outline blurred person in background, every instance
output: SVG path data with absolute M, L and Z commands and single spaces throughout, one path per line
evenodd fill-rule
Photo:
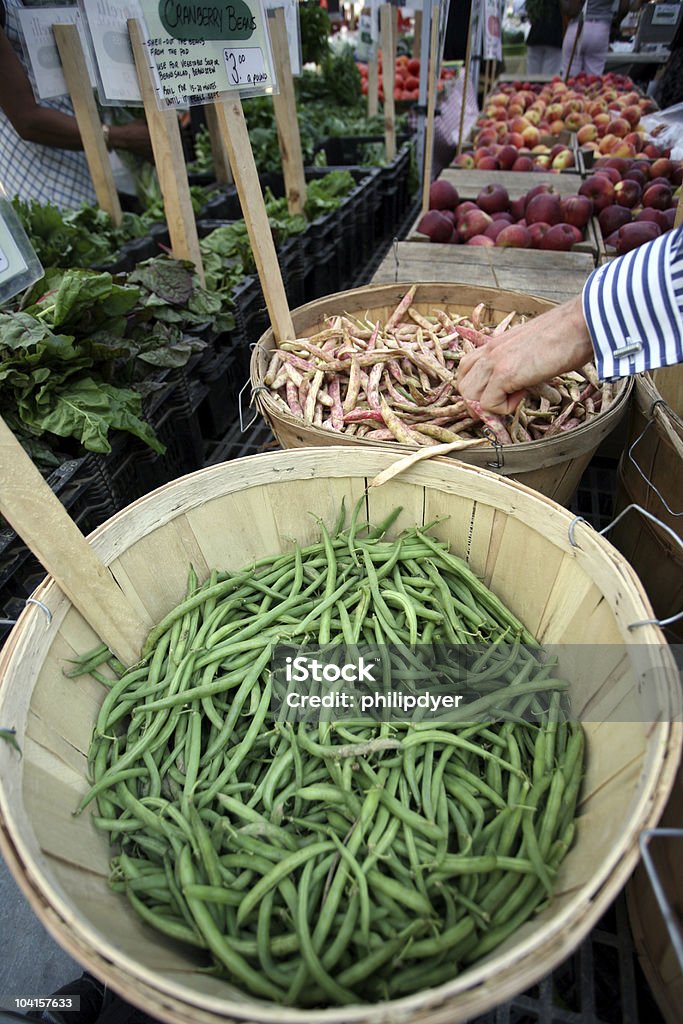
M 637 11 L 645 0 L 584 0 L 560 0 L 563 15 L 571 19 L 564 35 L 562 69 L 562 75 L 573 76 L 583 72 L 594 75 L 603 75 L 609 47 L 612 24 L 615 19 L 620 22 L 629 11 Z
M 527 50 L 527 75 L 544 75 L 553 76 L 559 74 L 562 64 L 563 20 L 561 8 L 561 0 L 525 0 L 524 9 L 531 27 L 526 40 Z
M 63 209 L 77 209 L 82 203 L 96 203 L 94 187 L 83 151 L 82 142 L 70 99 L 63 97 L 38 102 L 35 98 L 21 44 L 17 14 L 21 8 L 46 6 L 29 0 L 0 0 L 0 162 L 0 184 L 8 195 L 45 203 L 49 202 Z M 107 146 L 111 150 L 120 149 L 140 157 L 151 158 L 151 145 L 146 123 L 142 120 L 133 120 L 126 124 L 102 126 Z

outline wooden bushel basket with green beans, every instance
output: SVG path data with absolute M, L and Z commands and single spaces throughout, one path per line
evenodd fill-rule
M 680 745 L 680 725 L 672 718 L 678 679 L 664 664 L 662 719 L 653 722 L 610 720 L 617 696 L 619 714 L 637 703 L 638 680 L 629 666 L 628 644 L 660 644 L 656 627 L 627 628 L 652 615 L 629 568 L 607 542 L 580 523 L 568 537 L 571 516 L 548 499 L 475 468 L 444 461 L 422 463 L 378 488 L 367 484 L 394 464 L 388 452 L 339 449 L 277 453 L 210 468 L 153 492 L 97 530 L 90 541 L 127 597 L 155 622 L 140 659 L 126 670 L 112 658 L 68 599 L 49 580 L 35 594 L 53 613 L 49 624 L 36 606 L 26 612 L 0 655 L 0 727 L 16 729 L 17 749 L 0 742 L 0 848 L 38 913 L 68 950 L 124 997 L 165 1020 L 375 1024 L 402 1016 L 423 1024 L 468 1020 L 531 985 L 561 961 L 604 911 L 636 863 L 638 831 L 654 823 L 668 794 Z M 389 651 L 380 677 L 400 678 L 401 659 L 425 645 L 466 651 L 462 706 L 442 717 L 343 718 L 330 713 L 313 722 L 278 718 L 271 706 L 273 648 L 319 643 Z M 556 665 L 534 638 L 546 646 L 585 644 L 590 665 Z M 614 655 L 595 659 L 593 645 L 610 645 Z
M 401 996 L 449 980 L 497 946 L 551 896 L 557 870 L 572 841 L 583 766 L 584 730 L 566 714 L 565 689 L 523 625 L 426 526 L 387 539 L 400 507 L 376 526 L 360 521 L 361 502 L 346 526 L 344 505 L 331 533 L 320 523 L 321 541 L 258 561 L 237 572 L 214 572 L 202 586 L 192 570 L 186 598 L 149 635 L 141 662 L 125 672 L 103 647 L 84 657 L 69 675 L 90 672 L 108 686 L 89 753 L 92 786 L 77 811 L 96 801 L 95 826 L 108 832 L 115 849 L 111 881 L 147 924 L 165 935 L 207 950 L 215 969 L 256 996 L 297 1006 L 370 1002 Z M 472 645 L 465 685 L 469 702 L 457 721 L 270 723 L 272 654 L 277 643 L 308 639 L 324 644 L 407 644 Z M 114 679 L 99 670 L 104 663 L 114 669 Z

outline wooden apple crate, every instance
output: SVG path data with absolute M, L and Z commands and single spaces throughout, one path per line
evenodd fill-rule
M 518 198 L 540 184 L 552 185 L 562 196 L 577 194 L 582 182 L 581 176 L 577 171 L 557 172 L 548 171 L 540 172 L 518 172 L 498 170 L 490 171 L 449 167 L 444 170 L 439 177 L 451 183 L 457 190 L 461 199 L 475 199 L 480 190 L 490 184 L 499 184 L 506 188 L 511 199 Z
M 543 256 L 551 256 L 564 257 L 580 254 L 587 255 L 590 260 L 590 270 L 594 269 L 600 257 L 607 254 L 603 241 L 601 250 L 598 235 L 600 231 L 599 224 L 596 218 L 591 218 L 586 226 L 584 240 L 574 245 L 569 253 L 535 250 L 511 249 L 516 253 L 536 252 Z M 485 247 L 431 243 L 428 236 L 416 230 L 423 214 L 420 213 L 409 230 L 406 241 L 413 243 L 427 243 L 432 248 L 437 244 L 440 250 L 467 250 L 467 254 L 474 249 L 482 248 L 489 252 L 502 252 L 506 250 L 502 247 Z M 545 273 L 545 268 L 549 265 L 541 259 L 538 265 L 541 273 Z M 434 252 L 429 259 L 440 259 Z M 564 265 L 563 260 L 559 260 L 558 269 Z M 466 261 L 470 258 L 466 255 L 462 258 Z
M 542 297 L 560 303 L 576 297 L 595 266 L 593 254 L 585 252 L 557 252 L 491 247 L 483 247 L 419 242 L 408 240 L 399 243 L 389 251 L 373 277 L 373 283 L 440 281 L 517 291 Z

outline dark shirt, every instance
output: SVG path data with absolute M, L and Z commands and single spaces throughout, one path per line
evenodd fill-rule
M 559 0 L 551 4 L 546 3 L 543 14 L 540 18 L 532 22 L 530 31 L 526 41 L 528 46 L 547 46 L 561 48 L 563 40 L 563 24 Z

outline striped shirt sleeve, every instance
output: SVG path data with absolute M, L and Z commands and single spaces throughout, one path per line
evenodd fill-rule
M 584 316 L 594 345 L 598 375 L 602 379 L 617 378 L 659 367 L 683 362 L 683 226 L 669 232 L 594 271 L 584 286 L 582 299 Z

